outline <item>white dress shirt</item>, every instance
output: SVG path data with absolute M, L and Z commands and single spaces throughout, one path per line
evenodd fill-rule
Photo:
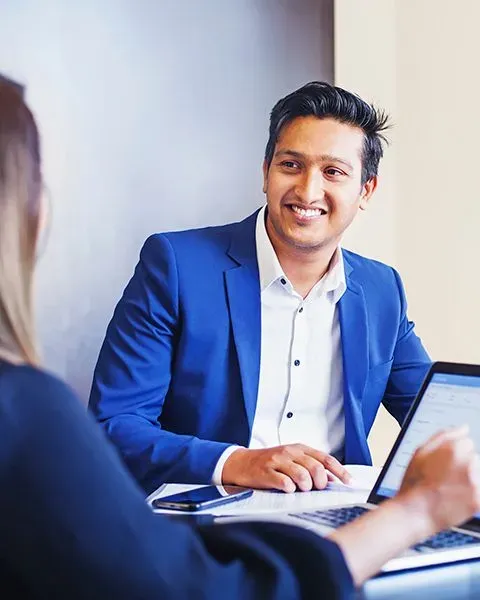
M 337 304 L 346 289 L 345 275 L 342 252 L 337 248 L 328 271 L 304 299 L 294 289 L 282 269 L 266 231 L 264 207 L 258 214 L 256 226 L 256 242 L 261 294 L 261 352 L 259 384 L 256 409 L 249 448 L 265 448 L 299 442 L 329 453 L 339 452 L 343 447 L 345 432 L 343 402 L 343 370 L 341 340 Z M 223 467 L 228 458 L 239 446 L 231 446 L 222 455 L 217 463 L 212 479 L 214 484 L 221 484 Z

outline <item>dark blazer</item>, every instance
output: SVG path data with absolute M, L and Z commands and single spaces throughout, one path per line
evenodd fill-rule
M 234 599 L 285 599 L 312 598 L 345 599 L 353 594 L 352 581 L 341 553 L 336 545 L 305 530 L 272 524 L 214 525 L 198 529 L 154 515 L 144 501 L 143 494 L 127 473 L 117 454 L 104 438 L 103 434 L 68 388 L 56 379 L 30 367 L 16 367 L 0 362 L 0 577 L 2 584 L 2 598 L 151 600 Z
M 130 470 L 148 493 L 163 482 L 209 483 L 217 461 L 229 444 L 248 445 L 256 406 L 260 366 L 261 326 L 260 289 L 255 240 L 256 213 L 241 222 L 220 227 L 153 235 L 145 243 L 135 273 L 117 306 L 98 359 L 90 399 L 90 406 L 112 441 L 118 448 Z M 344 250 L 347 290 L 338 304 L 343 354 L 346 463 L 371 464 L 367 438 L 381 401 L 401 424 L 430 365 L 430 360 L 407 317 L 405 295 L 399 275 L 392 268 Z

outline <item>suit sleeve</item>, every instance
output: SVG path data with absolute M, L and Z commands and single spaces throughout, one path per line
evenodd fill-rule
M 215 466 L 228 444 L 204 440 L 192 436 L 175 434 L 162 428 L 162 409 L 170 383 L 174 357 L 180 326 L 177 267 L 174 252 L 167 238 L 161 234 L 149 237 L 142 249 L 135 272 L 116 308 L 101 349 L 94 375 L 89 406 L 113 443 L 117 447 L 131 472 L 148 494 L 164 482 L 180 481 L 186 483 L 210 483 Z
M 3 574 L 28 597 L 83 599 L 140 599 L 188 600 L 192 598 L 286 600 L 315 598 L 346 599 L 352 592 L 352 580 L 340 550 L 332 543 L 304 530 L 286 526 L 258 523 L 203 527 L 199 529 L 153 514 L 144 501 L 142 493 L 128 475 L 114 450 L 106 441 L 101 431 L 66 387 L 55 379 L 31 370 L 11 399 L 0 396 L 0 483 L 2 491 L 2 510 L 0 514 L 0 554 Z
M 431 360 L 415 331 L 413 322 L 408 320 L 406 296 L 400 275 L 392 268 L 394 274 L 400 298 L 401 312 L 397 340 L 395 346 L 392 367 L 383 401 L 386 408 L 398 422 L 402 424 L 411 405 L 431 365 Z

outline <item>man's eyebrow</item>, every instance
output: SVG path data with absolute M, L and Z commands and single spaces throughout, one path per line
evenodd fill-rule
M 340 163 L 344 165 L 348 168 L 353 171 L 353 165 L 348 161 L 337 156 L 332 155 L 328 154 L 323 154 L 312 158 L 317 162 L 335 162 Z M 300 152 L 294 150 L 288 149 L 282 149 L 275 152 L 275 157 L 288 156 L 304 160 L 310 157 Z
M 275 157 L 279 156 L 286 155 L 298 158 L 300 158 L 304 159 L 305 155 L 302 153 L 294 150 L 286 149 L 280 149 L 282 150 L 278 150 L 275 154 Z

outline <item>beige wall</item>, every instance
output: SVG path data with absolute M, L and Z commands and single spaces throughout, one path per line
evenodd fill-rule
M 457 0 L 453 2 L 437 2 L 433 0 L 397 1 L 397 43 L 398 117 L 397 172 L 403 174 L 398 179 L 397 191 L 398 221 L 397 231 L 399 264 L 409 291 L 410 306 L 427 345 L 435 359 L 480 362 L 480 276 L 478 262 L 480 251 L 480 192 L 479 188 L 480 162 L 480 118 L 479 109 L 480 73 L 478 65 L 480 46 L 478 27 L 480 20 L 480 3 L 475 0 Z
M 480 292 L 477 258 L 479 253 L 480 199 L 476 177 L 480 170 L 480 153 L 477 147 L 480 136 L 480 121 L 477 104 L 480 76 L 477 64 L 480 53 L 480 38 L 477 31 L 480 18 L 480 4 L 473 0 L 440 3 L 433 0 L 335 0 L 335 82 L 383 106 L 393 115 L 395 127 L 381 173 L 382 184 L 371 210 L 360 218 L 345 240 L 345 245 L 398 267 L 405 283 L 409 304 L 409 316 L 417 323 L 417 330 L 434 359 L 480 362 L 480 319 L 477 315 Z M 391 418 L 382 411 L 376 422 L 370 438 L 375 462 L 382 463 L 398 429 Z
M 334 75 L 336 84 L 359 94 L 366 99 L 388 110 L 393 119 L 397 118 L 396 44 L 395 35 L 394 0 L 336 0 L 334 22 Z M 380 170 L 379 187 L 367 211 L 359 215 L 344 239 L 344 245 L 350 249 L 397 267 L 397 236 L 396 133 L 389 134 L 391 144 L 385 154 Z M 375 464 L 382 464 L 398 430 L 398 425 L 382 407 L 370 435 L 369 442 Z

